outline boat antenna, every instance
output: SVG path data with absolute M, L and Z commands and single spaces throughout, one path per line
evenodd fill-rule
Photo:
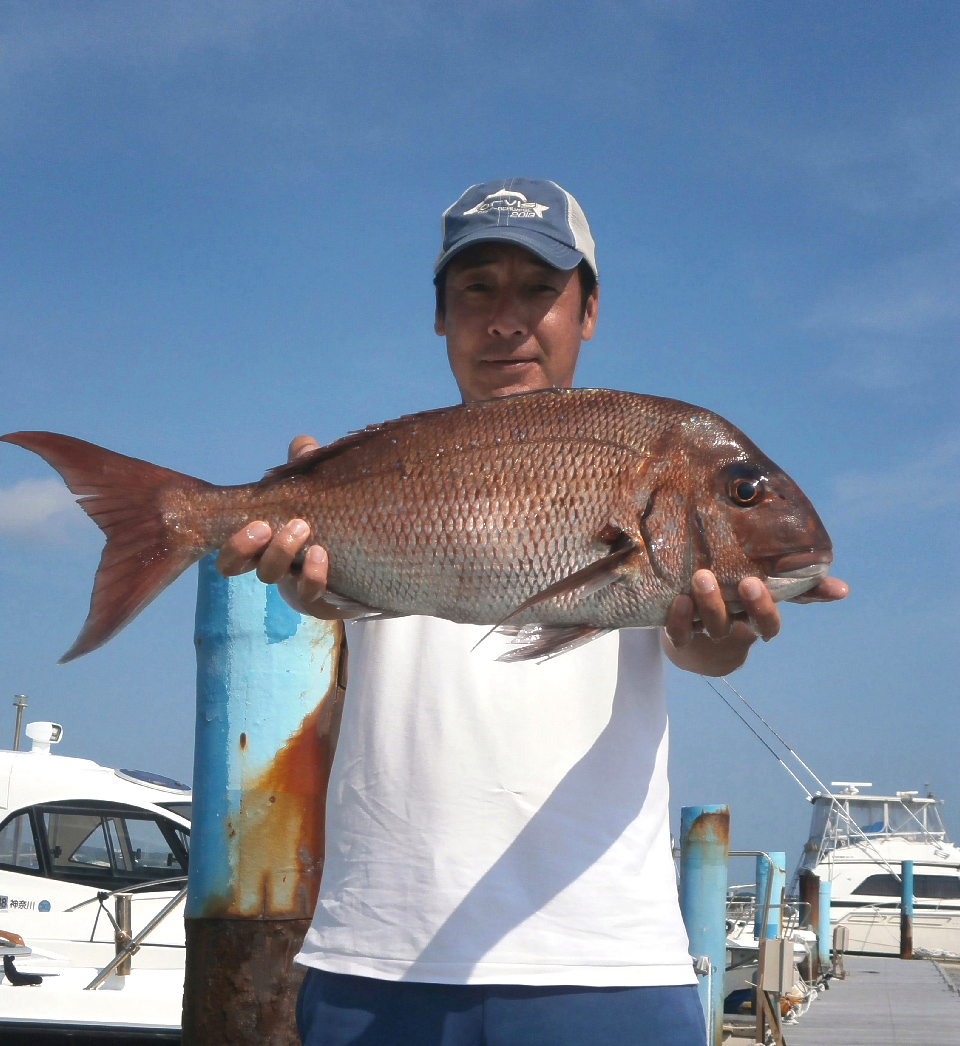
M 27 695 L 17 693 L 14 697 L 13 705 L 16 709 L 16 714 L 15 735 L 13 745 L 13 751 L 19 751 L 22 720 L 24 710 L 28 704 L 28 699 Z

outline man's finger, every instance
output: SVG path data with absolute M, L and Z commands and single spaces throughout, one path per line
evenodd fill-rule
M 850 591 L 849 585 L 840 579 L 827 576 L 818 585 L 790 601 L 801 604 L 819 602 L 830 602 L 844 599 Z
M 693 632 L 694 604 L 692 598 L 682 593 L 675 598 L 670 608 L 664 628 L 667 636 L 675 648 L 680 649 L 691 643 Z
M 294 438 L 289 445 L 288 452 L 288 463 L 319 448 L 319 444 L 313 437 L 301 434 Z
M 749 618 L 750 625 L 761 639 L 768 641 L 778 634 L 780 627 L 780 614 L 768 589 L 758 578 L 749 577 L 742 580 L 737 588 L 740 600 Z
M 321 598 L 326 589 L 328 569 L 328 556 L 326 550 L 318 545 L 312 545 L 306 551 L 298 584 L 298 597 L 303 604 L 308 605 L 313 603 Z
M 260 558 L 257 568 L 257 577 L 266 584 L 275 583 L 288 572 L 295 557 L 309 540 L 310 528 L 303 519 L 294 519 L 285 524 L 272 539 Z
M 253 569 L 263 551 L 269 545 L 272 535 L 272 528 L 265 521 L 253 521 L 236 533 L 221 547 L 216 560 L 216 568 L 222 576 L 229 577 L 241 574 Z
M 718 582 L 712 572 L 701 568 L 692 577 L 691 593 L 704 628 L 708 635 L 715 640 L 724 638 L 730 633 L 732 621 L 723 599 Z

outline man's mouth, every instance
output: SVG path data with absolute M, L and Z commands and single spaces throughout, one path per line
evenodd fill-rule
M 506 370 L 519 369 L 532 364 L 536 364 L 538 360 L 532 357 L 506 357 L 502 358 L 498 358 L 482 360 L 480 365 Z

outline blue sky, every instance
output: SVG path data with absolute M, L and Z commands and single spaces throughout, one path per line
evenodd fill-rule
M 431 274 L 441 212 L 469 183 L 512 174 L 553 178 L 578 196 L 595 231 L 602 286 L 600 329 L 581 357 L 580 384 L 677 396 L 727 415 L 797 479 L 818 507 L 836 543 L 835 572 L 854 586 L 844 605 L 786 608 L 784 635 L 757 652 L 735 681 L 824 779 L 869 780 L 886 789 L 934 787 L 960 836 L 960 724 L 956 659 L 960 450 L 958 399 L 960 136 L 960 7 L 950 2 L 643 2 L 318 3 L 289 0 L 89 0 L 83 3 L 8 0 L 0 14 L 0 270 L 1 429 L 51 428 L 223 484 L 250 480 L 283 458 L 288 438 L 305 430 L 325 442 L 355 427 L 457 399 L 432 322 Z M 186 575 L 108 647 L 63 668 L 55 665 L 83 620 L 101 540 L 40 459 L 8 446 L 0 451 L 0 694 L 0 739 L 8 743 L 3 708 L 16 691 L 31 695 L 30 716 L 64 724 L 63 753 L 191 777 L 195 574 Z M 809 812 L 795 784 L 698 678 L 671 674 L 674 804 L 730 802 L 735 846 L 799 850 Z

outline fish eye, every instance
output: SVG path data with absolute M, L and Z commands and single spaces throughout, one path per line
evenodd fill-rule
M 756 504 L 762 500 L 766 492 L 766 486 L 765 477 L 761 475 L 745 475 L 741 473 L 731 478 L 728 485 L 728 495 L 735 505 L 748 506 Z

